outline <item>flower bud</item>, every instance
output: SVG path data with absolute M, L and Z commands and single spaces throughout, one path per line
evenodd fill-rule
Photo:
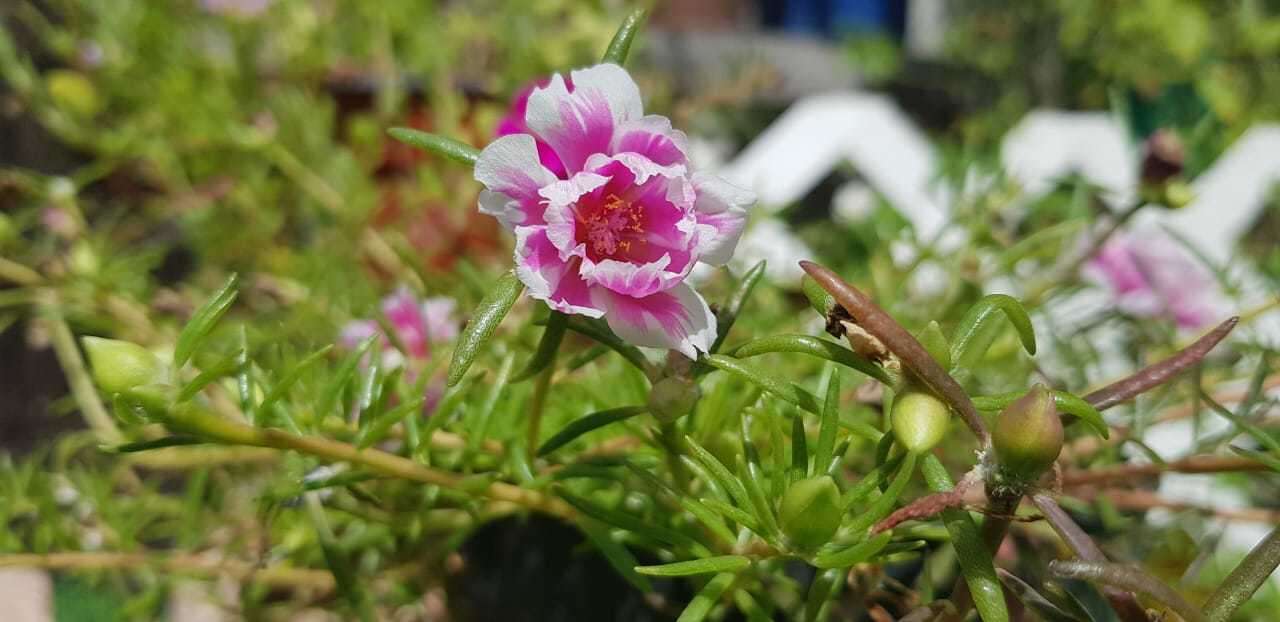
M 1163 129 L 1155 132 L 1149 137 L 1144 146 L 1144 156 L 1141 167 L 1141 180 L 1144 185 L 1153 186 L 1163 185 L 1183 173 L 1185 152 L 1181 139 L 1174 131 Z
M 682 376 L 669 376 L 660 380 L 652 386 L 648 399 L 647 404 L 654 417 L 663 423 L 670 423 L 693 410 L 701 396 L 700 388 L 693 380 Z
M 891 417 L 892 429 L 895 439 L 903 448 L 912 453 L 921 453 L 933 448 L 943 437 L 948 427 L 951 416 L 949 409 L 943 402 L 930 393 L 909 389 L 894 400 Z
M 829 542 L 836 532 L 841 522 L 840 492 L 831 477 L 822 475 L 797 481 L 791 485 L 782 497 L 779 509 L 780 525 L 790 544 L 800 550 L 813 550 Z
M 1192 197 L 1190 188 L 1181 177 L 1184 169 L 1185 152 L 1182 142 L 1176 133 L 1168 130 L 1158 130 L 1146 141 L 1141 173 L 1141 193 L 1144 200 L 1174 209 L 1185 206 Z
M 85 119 L 95 116 L 102 108 L 102 101 L 92 81 L 84 74 L 73 70 L 55 69 L 45 74 L 45 87 L 50 98 L 59 109 L 79 118 Z
M 120 393 L 144 385 L 164 382 L 166 374 L 165 365 L 150 351 L 136 344 L 124 341 L 88 336 L 81 338 L 91 366 L 93 379 L 105 393 Z
M 1032 482 L 1056 461 L 1064 441 L 1064 432 L 1052 395 L 1044 385 L 1037 384 L 1027 394 L 1008 406 L 996 419 L 992 435 L 1000 476 L 1009 481 L 1024 484 Z

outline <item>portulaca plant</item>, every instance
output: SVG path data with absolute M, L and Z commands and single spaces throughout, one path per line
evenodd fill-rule
M 64 322 L 52 337 L 72 370 L 76 398 L 97 414 L 109 450 L 139 459 L 185 445 L 210 445 L 265 454 L 302 473 L 262 500 L 264 516 L 304 507 L 324 566 L 351 616 L 369 620 L 387 617 L 377 577 L 414 571 L 424 549 L 445 558 L 476 529 L 505 516 L 537 514 L 579 529 L 618 575 L 645 595 L 656 611 L 680 619 L 819 620 L 842 619 L 962 620 L 974 612 L 984 621 L 1092 619 L 1097 612 L 1128 622 L 1168 619 L 1229 620 L 1280 564 L 1280 530 L 1273 532 L 1197 603 L 1148 571 L 1109 556 L 1060 503 L 1064 491 L 1152 473 L 1276 470 L 1280 446 L 1248 420 L 1223 408 L 1223 416 L 1258 440 L 1263 450 L 1091 468 L 1090 449 L 1129 432 L 1107 424 L 1101 413 L 1160 387 L 1198 366 L 1238 323 L 1233 317 L 1147 367 L 1078 396 L 1046 379 L 983 395 L 969 379 L 1009 325 L 1025 358 L 1038 352 L 1030 315 L 1016 298 L 998 293 L 981 297 L 945 329 L 936 321 L 911 332 L 862 291 L 826 267 L 805 260 L 804 296 L 827 334 L 746 334 L 733 328 L 751 310 L 763 263 L 740 275 L 729 294 L 711 305 L 687 279 L 698 262 L 721 267 L 731 259 L 755 199 L 750 192 L 690 166 L 685 136 L 664 117 L 645 114 L 640 90 L 623 66 L 643 15 L 626 20 L 599 64 L 540 80 L 485 149 L 407 128 L 390 130 L 396 138 L 472 168 L 482 211 L 511 232 L 513 268 L 492 284 L 459 331 L 452 301 L 396 291 L 373 318 L 352 321 L 330 345 L 285 364 L 251 357 L 245 337 L 213 336 L 240 293 L 234 277 L 199 309 L 163 353 L 126 341 L 86 337 L 81 341 L 98 391 L 94 394 Z M 925 568 L 915 589 L 896 583 L 892 569 L 944 559 L 946 568 Z M 527 320 L 541 337 L 526 344 L 498 328 Z M 586 414 L 569 402 L 589 393 L 615 404 Z M 1046 553 L 1019 564 L 997 563 L 1006 547 Z M 524 318 L 510 312 L 525 293 L 547 308 Z M 659 580 L 680 580 L 690 596 L 677 599 Z M 607 376 L 591 363 L 608 360 L 625 371 Z M 247 562 L 239 574 L 251 580 L 267 571 Z M 553 410 L 561 427 L 547 434 L 542 425 Z M 796 363 L 783 367 L 759 363 L 764 356 Z M 1196 384 L 1198 403 L 1218 404 Z M 880 585 L 901 597 L 879 598 Z

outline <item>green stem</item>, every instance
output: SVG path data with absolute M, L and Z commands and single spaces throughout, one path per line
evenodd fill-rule
M 675 422 L 665 422 L 660 424 L 661 434 L 661 442 L 665 450 L 668 466 L 676 485 L 676 489 L 682 494 L 689 494 L 689 475 L 681 458 L 681 436 Z
M 1265 539 L 1252 549 L 1245 558 L 1230 574 L 1211 595 L 1202 609 L 1206 622 L 1225 622 L 1230 619 L 1236 609 L 1249 600 L 1256 591 L 1280 565 L 1280 526 L 1277 526 Z
M 168 424 L 176 430 L 202 435 L 227 444 L 256 446 L 295 451 L 331 462 L 347 462 L 364 467 L 375 474 L 433 485 L 468 494 L 479 494 L 494 500 L 513 504 L 571 521 L 577 512 L 570 506 L 557 498 L 502 482 L 495 482 L 477 490 L 473 483 L 458 475 L 426 467 L 407 458 L 376 449 L 361 449 L 349 444 L 321 437 L 297 435 L 277 429 L 262 429 L 220 417 L 192 406 L 180 412 L 171 411 L 168 415 Z
M 542 419 L 545 409 L 546 398 L 549 392 L 551 381 L 555 370 L 554 357 L 539 374 L 535 382 L 533 394 L 531 399 L 527 433 L 526 447 L 531 463 L 536 456 L 538 451 Z
M 50 340 L 60 365 L 64 372 L 76 403 L 89 426 L 94 432 L 100 442 L 114 445 L 122 442 L 124 438 L 101 401 L 70 328 L 58 307 L 58 302 L 54 293 L 51 291 L 46 293 L 40 306 L 47 319 L 50 329 Z

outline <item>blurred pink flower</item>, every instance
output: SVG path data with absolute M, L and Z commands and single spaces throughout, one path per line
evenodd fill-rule
M 454 340 L 458 333 L 458 324 L 455 314 L 456 301 L 447 297 L 433 297 L 420 301 L 404 286 L 381 301 L 381 310 L 406 352 L 402 354 L 387 338 L 382 340 L 381 363 L 385 371 L 405 366 L 405 380 L 414 382 L 422 366 L 430 358 L 432 346 Z M 341 331 L 339 343 L 344 349 L 354 349 L 371 336 L 384 333 L 377 320 L 354 320 L 347 323 Z M 444 392 L 444 384 L 442 378 L 433 378 L 427 382 L 422 412 L 426 416 L 433 412 Z
M 1214 276 L 1184 248 L 1162 232 L 1151 230 L 1137 236 L 1116 232 L 1085 266 L 1084 275 L 1110 288 L 1119 308 L 1129 314 L 1142 317 L 1170 317 L 1182 328 L 1191 330 L 1203 327 L 1215 320 L 1218 314 L 1215 301 L 1221 294 Z
M 562 312 L 604 318 L 616 335 L 636 345 L 678 350 L 692 359 L 709 349 L 716 336 L 716 321 L 704 299 L 684 281 L 697 262 L 720 266 L 729 261 L 741 236 L 754 195 L 710 174 L 688 172 L 686 137 L 663 116 L 643 115 L 639 89 L 627 72 L 616 64 L 603 64 L 572 72 L 571 81 L 554 74 L 545 87 L 533 89 L 525 105 L 525 132 L 501 136 L 480 153 L 474 177 L 486 186 L 479 199 L 480 212 L 493 216 L 514 232 L 516 273 L 533 297 Z M 541 162 L 538 143 L 547 144 L 567 172 L 559 176 Z
M 262 14 L 269 8 L 274 0 L 200 0 L 200 5 L 203 10 L 209 13 L 230 17 L 254 17 Z
M 506 115 L 500 120 L 494 136 L 499 137 L 515 134 L 531 134 L 525 120 L 529 99 L 535 89 L 544 88 L 550 83 L 551 78 L 547 77 L 529 83 L 522 87 L 516 94 Z M 540 162 L 555 175 L 562 179 L 566 177 L 566 169 L 551 145 L 534 135 Z M 565 77 L 564 81 L 567 91 L 572 93 L 574 87 L 571 77 Z
M 389 368 L 398 367 L 404 363 L 404 355 L 421 361 L 429 358 L 432 345 L 451 341 L 457 336 L 458 327 L 454 317 L 456 303 L 452 298 L 442 297 L 429 298 L 420 302 L 407 288 L 402 287 L 381 301 L 381 311 L 395 331 L 395 336 L 406 349 L 403 356 L 389 340 L 384 339 L 382 346 L 383 366 Z M 370 337 L 383 332 L 377 321 L 369 319 L 349 321 L 341 331 L 340 345 L 351 350 Z

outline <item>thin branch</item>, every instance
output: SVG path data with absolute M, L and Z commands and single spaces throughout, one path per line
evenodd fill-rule
M 1138 477 L 1156 475 L 1167 472 L 1186 473 L 1206 473 L 1256 471 L 1266 471 L 1270 468 L 1263 463 L 1244 457 L 1208 455 L 1200 455 L 1165 463 L 1124 464 L 1109 468 L 1069 471 L 1062 476 L 1062 486 L 1076 486 L 1096 484 L 1117 480 L 1125 480 Z
M 100 443 L 119 444 L 124 438 L 114 420 L 101 401 L 74 337 L 58 306 L 56 294 L 50 290 L 43 293 L 40 307 L 50 328 L 50 341 L 58 361 L 63 370 L 76 403 L 86 421 Z
M 1168 606 L 1188 622 L 1203 622 L 1203 616 L 1178 593 L 1163 583 L 1136 567 L 1106 562 L 1074 561 L 1065 561 L 1055 560 L 1049 563 L 1049 571 L 1054 577 L 1094 581 L 1102 584 L 1142 593 Z
M 334 590 L 333 576 L 326 570 L 309 569 L 281 566 L 259 567 L 255 564 L 237 560 L 219 559 L 190 554 L 160 555 L 145 553 L 69 552 L 63 553 L 0 555 L 0 568 L 15 567 L 42 568 L 52 570 L 118 570 L 157 567 L 172 572 L 196 574 L 206 576 L 229 575 L 236 579 L 254 582 L 269 586 L 299 589 L 310 589 L 325 593 Z
M 1240 605 L 1248 601 L 1257 590 L 1280 565 L 1280 526 L 1278 526 L 1255 547 L 1210 596 L 1204 606 L 1203 611 L 1205 622 L 1226 622 Z
M 1119 444 L 1128 439 L 1131 432 L 1130 428 L 1123 426 L 1112 426 L 1109 440 L 1092 435 L 1084 436 L 1077 439 L 1064 449 L 1064 456 L 1087 456 L 1103 448 Z M 1188 418 L 1196 414 L 1197 410 L 1193 403 L 1185 403 L 1164 410 L 1154 418 L 1150 425 L 1154 425 Z M 1237 387 L 1214 392 L 1212 396 L 1214 400 L 1222 404 L 1232 404 L 1239 403 L 1250 395 L 1250 389 Z M 1267 392 L 1280 386 L 1280 374 L 1272 374 L 1264 379 L 1261 385 L 1262 392 Z M 1272 425 L 1272 420 L 1268 420 L 1261 425 Z
M 1057 503 L 1050 495 L 1038 493 L 1030 496 L 1033 503 L 1040 511 L 1053 529 L 1077 557 L 1088 562 L 1102 563 L 1107 561 L 1105 556 L 1096 544 Z M 1148 622 L 1149 618 L 1134 596 L 1127 591 L 1111 586 L 1103 586 L 1104 593 L 1119 617 L 1126 622 Z
M 974 470 L 966 474 L 955 486 L 952 490 L 926 495 L 895 511 L 873 527 L 871 534 L 877 534 L 910 520 L 917 520 L 933 516 L 949 508 L 983 504 L 986 498 L 978 472 Z
M 1170 357 L 1140 370 L 1125 378 L 1084 396 L 1087 401 L 1101 411 L 1129 400 L 1147 391 L 1168 381 L 1182 372 L 1198 363 L 1223 339 L 1229 334 L 1239 321 L 1239 317 L 1231 317 L 1187 347 Z
M 1206 506 L 1164 498 L 1148 490 L 1104 489 L 1078 496 L 1085 500 L 1102 499 L 1119 509 L 1141 511 L 1160 509 L 1195 512 L 1229 521 L 1254 522 L 1269 524 L 1280 524 L 1280 511 L 1252 507 L 1240 508 L 1223 508 Z
M 857 288 L 845 282 L 831 270 L 811 262 L 801 260 L 800 264 L 806 273 L 835 298 L 836 302 L 852 315 L 856 324 L 878 339 L 931 390 L 952 407 L 973 432 L 983 446 L 987 446 L 990 437 L 985 424 L 967 394 L 955 379 L 942 368 L 915 337 Z
M 439 486 L 445 488 L 482 495 L 494 500 L 506 502 L 568 520 L 576 517 L 576 511 L 564 501 L 535 490 L 529 490 L 503 482 L 494 482 L 478 489 L 463 477 L 456 474 L 427 467 L 407 458 L 376 449 L 360 449 L 350 444 L 321 437 L 296 435 L 274 428 L 259 428 L 218 416 L 206 411 L 187 410 L 168 413 L 170 426 L 210 437 L 224 443 L 292 450 L 333 462 L 347 462 L 360 465 L 377 474 Z

